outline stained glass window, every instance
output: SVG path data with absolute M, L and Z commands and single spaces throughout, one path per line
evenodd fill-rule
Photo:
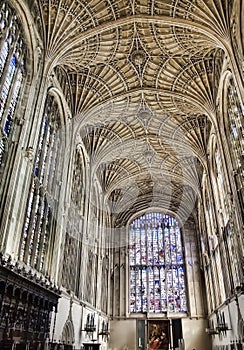
M 174 217 L 158 212 L 153 213 L 147 213 L 135 219 L 130 225 L 129 241 L 130 285 L 130 312 L 134 313 L 143 312 L 150 312 L 154 313 L 165 312 L 186 312 L 187 308 L 183 251 L 181 236 L 181 232 L 178 221 Z
M 2 134 L 0 140 L 0 165 L 3 165 L 3 160 L 6 155 L 7 145 L 9 143 L 15 110 L 19 97 L 24 74 L 24 65 L 26 53 L 26 49 L 21 36 L 21 27 L 13 10 L 4 2 L 3 2 L 0 8 L 0 119 L 2 126 Z
M 244 181 L 244 107 L 239 98 L 233 80 L 230 80 L 230 83 L 228 87 L 227 96 L 227 104 L 228 108 L 227 113 L 228 111 L 229 133 L 228 133 L 230 144 L 231 142 L 232 160 L 234 169 L 240 177 L 239 176 L 241 187 L 243 187 Z
M 61 150 L 60 147 L 60 140 L 58 131 L 59 127 L 59 113 L 58 106 L 52 96 L 48 96 L 44 113 L 42 120 L 38 145 L 35 158 L 32 181 L 30 189 L 26 213 L 26 217 L 23 230 L 19 258 L 24 262 L 40 271 L 44 270 L 46 256 L 51 239 L 51 227 L 54 228 L 55 220 L 54 214 L 55 202 L 54 193 L 57 194 L 57 189 L 55 189 L 56 183 L 54 183 L 54 177 L 58 184 L 57 166 Z

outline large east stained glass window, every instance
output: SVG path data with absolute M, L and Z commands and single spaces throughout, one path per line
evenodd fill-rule
M 130 312 L 134 313 L 147 312 L 155 313 L 166 312 L 186 312 L 187 308 L 183 252 L 180 227 L 179 224 L 175 218 L 159 212 L 147 213 L 135 219 L 130 225 L 129 242 L 130 284 Z

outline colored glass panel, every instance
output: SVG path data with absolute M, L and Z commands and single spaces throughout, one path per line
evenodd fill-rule
M 183 262 L 183 253 L 180 228 L 176 219 L 168 215 L 161 213 L 146 213 L 132 222 L 130 226 L 129 258 L 130 262 L 130 312 L 136 313 L 141 312 L 150 312 L 154 313 L 165 312 L 187 312 L 187 306 L 185 288 L 185 278 Z

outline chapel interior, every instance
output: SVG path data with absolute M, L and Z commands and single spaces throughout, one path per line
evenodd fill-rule
M 25 350 L 244 350 L 244 33 L 244 0 L 0 0 L 0 330 L 0 349 Z

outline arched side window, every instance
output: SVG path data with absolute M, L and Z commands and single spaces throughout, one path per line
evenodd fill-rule
M 84 171 L 85 163 L 84 154 L 81 148 L 78 146 L 75 151 L 73 169 L 71 189 L 71 203 L 68 212 L 66 228 L 64 251 L 64 256 L 62 270 L 62 285 L 68 289 L 75 291 L 78 296 L 79 294 L 79 285 L 80 255 L 80 251 L 82 248 L 82 244 L 81 240 L 82 234 L 83 220 L 82 213 L 84 216 L 84 193 L 83 195 L 84 187 Z
M 21 89 L 23 85 L 24 70 L 24 66 L 26 54 L 26 47 L 23 41 L 21 29 L 21 26 L 14 11 L 4 2 L 2 2 L 0 10 L 0 123 L 1 127 L 0 144 L 0 166 L 3 166 L 7 154 L 8 144 L 11 138 L 12 127 L 17 103 L 20 95 Z
M 130 225 L 129 242 L 130 288 L 130 312 L 134 313 L 147 312 L 157 313 L 162 312 L 187 312 L 187 307 L 183 251 L 180 227 L 178 222 L 174 217 L 158 212 L 153 213 L 147 213 L 135 219 Z
M 244 107 L 238 96 L 236 88 L 233 79 L 230 79 L 229 84 L 227 90 L 227 112 L 228 116 L 227 135 L 230 146 L 231 155 L 233 168 L 235 172 L 239 175 L 240 187 L 243 188 L 244 182 Z
M 55 202 L 59 198 L 57 185 L 60 179 L 58 177 L 60 173 L 59 165 L 61 167 L 60 156 L 62 154 L 60 133 L 58 131 L 60 127 L 60 116 L 58 106 L 53 96 L 48 96 L 46 102 L 45 108 L 40 129 L 39 138 L 34 164 L 32 181 L 26 211 L 26 216 L 22 236 L 19 254 L 20 260 L 33 267 L 39 271 L 44 272 L 45 263 L 50 245 L 54 243 L 50 232 L 54 232 L 56 219 L 55 214 Z

